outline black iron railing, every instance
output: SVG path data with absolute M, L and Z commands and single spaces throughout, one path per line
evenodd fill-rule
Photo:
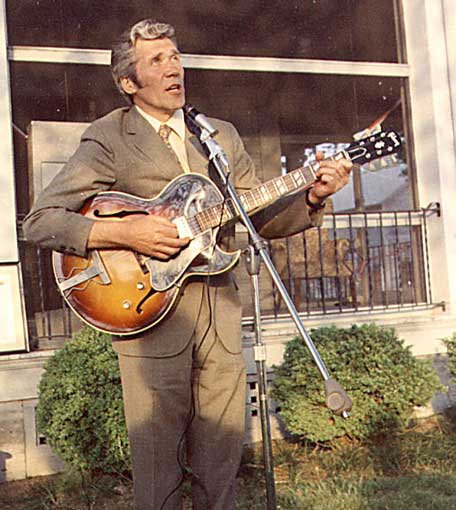
M 432 204 L 426 209 L 388 212 L 336 213 L 326 214 L 322 227 L 313 229 L 289 238 L 269 242 L 270 253 L 298 311 L 304 315 L 336 313 L 355 313 L 359 311 L 415 309 L 434 305 L 433 301 L 430 275 L 427 224 L 429 216 L 439 214 L 439 206 Z M 268 274 L 260 278 L 264 314 L 274 318 L 287 312 L 278 293 L 272 286 Z M 253 313 L 246 294 L 244 313 L 246 319 Z M 241 289 L 248 284 L 247 278 L 239 274 Z
M 428 216 L 439 213 L 438 205 L 419 210 L 384 212 L 371 212 L 325 215 L 323 225 L 292 237 L 268 242 L 271 256 L 299 312 L 304 315 L 356 313 L 360 311 L 417 309 L 434 306 L 433 302 L 430 276 L 427 225 Z M 20 240 L 25 297 L 30 337 L 35 348 L 55 348 L 68 339 L 82 325 L 65 304 L 56 288 L 48 251 L 38 249 Z M 260 285 L 262 314 L 270 318 L 283 316 L 286 310 L 265 269 L 260 272 Z M 235 270 L 244 308 L 243 313 L 246 323 L 250 320 L 252 312 L 250 283 L 242 262 Z M 246 234 L 238 232 L 240 246 L 247 244 Z

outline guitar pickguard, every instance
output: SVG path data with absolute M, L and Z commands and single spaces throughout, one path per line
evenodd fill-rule
M 150 273 L 151 287 L 157 291 L 164 291 L 169 289 L 177 283 L 187 271 L 187 276 L 194 274 L 217 274 L 225 271 L 234 265 L 239 257 L 239 252 L 229 253 L 224 251 L 217 247 L 216 240 L 218 228 L 213 228 L 198 234 L 191 240 L 188 246 L 179 252 L 177 256 L 166 261 L 162 261 L 155 258 L 148 258 L 145 263 Z M 219 190 L 207 179 L 191 173 L 185 179 L 178 182 L 179 186 L 174 188 L 172 182 L 162 197 L 173 211 L 174 217 L 183 216 L 190 219 L 198 213 L 220 204 L 223 198 Z
M 150 273 L 150 280 L 152 288 L 158 291 L 162 291 L 166 290 L 175 284 L 194 260 L 203 252 L 212 248 L 212 236 L 210 231 L 199 235 L 194 239 L 190 243 L 186 248 L 180 251 L 177 257 L 165 261 L 161 261 L 155 258 L 149 258 L 145 263 Z

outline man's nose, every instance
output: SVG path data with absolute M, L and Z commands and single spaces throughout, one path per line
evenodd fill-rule
M 179 75 L 181 72 L 183 68 L 181 63 L 172 59 L 170 59 L 167 66 L 167 70 L 166 71 L 168 75 L 172 76 Z

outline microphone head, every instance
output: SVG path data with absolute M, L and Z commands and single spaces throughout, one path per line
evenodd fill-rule
M 184 114 L 184 119 L 187 126 L 192 133 L 199 137 L 201 133 L 201 129 L 195 119 L 197 112 L 191 104 L 185 104 L 183 108 Z
M 190 118 L 191 120 L 195 120 L 195 118 L 199 113 L 196 109 L 195 107 L 190 104 L 185 104 L 183 108 L 184 112 L 184 114 Z
M 190 120 L 200 128 L 201 130 L 206 131 L 209 136 L 212 136 L 218 132 L 218 130 L 214 128 L 208 118 L 203 114 L 191 105 L 186 103 L 183 108 L 185 117 Z

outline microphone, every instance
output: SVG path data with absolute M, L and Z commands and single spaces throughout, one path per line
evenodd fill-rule
M 185 115 L 195 124 L 204 131 L 206 131 L 209 137 L 214 136 L 219 131 L 213 127 L 208 118 L 204 114 L 200 112 L 193 106 L 189 104 L 185 104 L 183 108 Z

